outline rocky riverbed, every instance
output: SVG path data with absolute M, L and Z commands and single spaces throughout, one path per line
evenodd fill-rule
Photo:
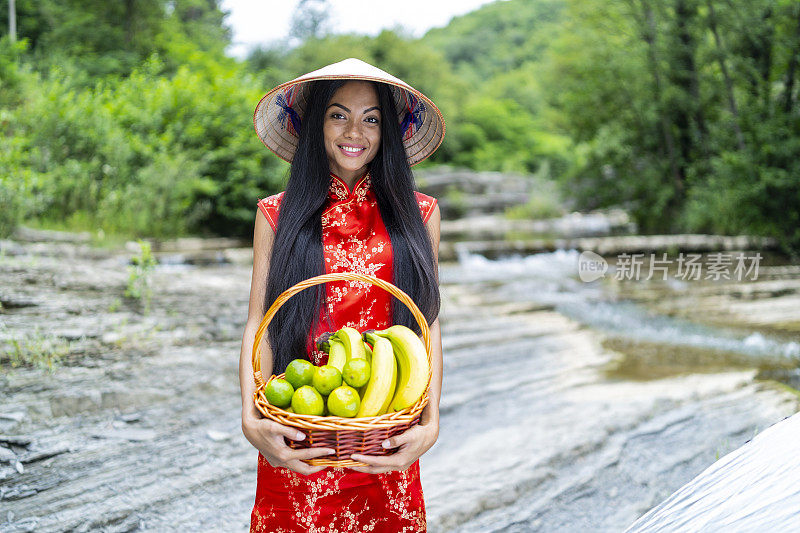
M 771 265 L 761 281 L 681 287 L 651 283 L 580 282 L 576 277 L 577 252 L 560 251 L 492 262 L 472 254 L 441 265 L 443 338 L 445 365 L 440 440 L 421 461 L 430 531 L 620 531 L 723 454 L 742 445 L 756 433 L 798 410 L 798 396 L 787 386 L 797 362 L 796 298 L 800 291 L 800 271 L 791 265 Z M 101 250 L 79 243 L 1 241 L 0 246 L 0 362 L 0 531 L 246 531 L 255 489 L 256 453 L 240 433 L 237 367 L 251 275 L 248 248 L 221 251 L 217 256 L 231 261 L 205 264 L 160 264 L 153 276 L 154 297 L 149 315 L 123 297 L 131 252 Z M 10 364 L 34 356 L 36 366 Z

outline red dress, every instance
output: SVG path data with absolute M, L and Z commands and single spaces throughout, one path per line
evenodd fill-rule
M 405 471 L 397 471 L 381 474 L 367 474 L 344 468 L 327 468 L 308 477 L 285 468 L 273 468 L 259 452 L 255 504 L 251 514 L 250 532 L 320 532 L 331 533 L 368 531 L 393 533 L 426 531 L 425 508 L 417 461 Z M 352 271 L 372 275 L 390 282 L 393 274 L 391 241 L 382 220 L 371 185 L 371 178 L 368 172 L 351 191 L 341 179 L 332 174 L 327 202 L 322 218 L 325 273 Z M 392 296 L 382 289 L 357 281 L 340 281 L 326 284 L 326 305 L 335 329 L 348 325 L 361 331 L 372 328 L 382 329 L 390 326 Z M 282 192 L 259 201 L 258 205 L 275 231 Z M 436 203 L 436 198 L 415 192 L 424 223 L 428 221 Z M 312 351 L 310 355 L 314 364 L 324 364 L 326 356 L 323 352 Z

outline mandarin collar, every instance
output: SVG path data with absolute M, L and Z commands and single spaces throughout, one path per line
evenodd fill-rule
M 329 192 L 329 197 L 335 201 L 347 200 L 357 195 L 366 195 L 371 186 L 371 176 L 368 170 L 365 175 L 357 181 L 352 191 L 348 187 L 344 181 L 332 172 L 330 174 L 331 178 Z

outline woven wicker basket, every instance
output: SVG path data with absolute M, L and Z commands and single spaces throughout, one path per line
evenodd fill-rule
M 307 435 L 302 441 L 284 440 L 291 448 L 328 447 L 335 450 L 334 454 L 304 461 L 314 466 L 339 467 L 364 466 L 363 463 L 348 458 L 353 452 L 368 455 L 391 455 L 396 449 L 383 449 L 381 443 L 386 439 L 403 432 L 418 423 L 422 410 L 428 404 L 431 375 L 431 344 L 429 327 L 424 316 L 409 296 L 394 285 L 376 277 L 350 272 L 319 275 L 303 281 L 289 288 L 279 296 L 265 314 L 255 336 L 253 350 L 253 365 L 256 388 L 254 398 L 257 409 L 266 417 L 283 425 L 295 427 Z M 266 383 L 261 372 L 261 343 L 270 322 L 281 306 L 294 295 L 307 288 L 327 282 L 350 280 L 366 282 L 386 290 L 408 307 L 420 327 L 429 363 L 428 379 L 425 392 L 415 404 L 403 410 L 372 417 L 351 418 L 305 415 L 291 413 L 270 404 L 266 399 L 264 391 L 267 383 L 273 379 L 281 378 L 285 375 L 272 375 Z

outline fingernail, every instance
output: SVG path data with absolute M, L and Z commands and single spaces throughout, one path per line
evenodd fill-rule
M 301 432 L 297 432 L 295 439 L 296 440 L 302 440 L 305 438 L 305 434 Z
M 382 446 L 382 447 L 386 449 L 390 448 L 390 444 L 388 440 L 387 441 L 383 441 Z

